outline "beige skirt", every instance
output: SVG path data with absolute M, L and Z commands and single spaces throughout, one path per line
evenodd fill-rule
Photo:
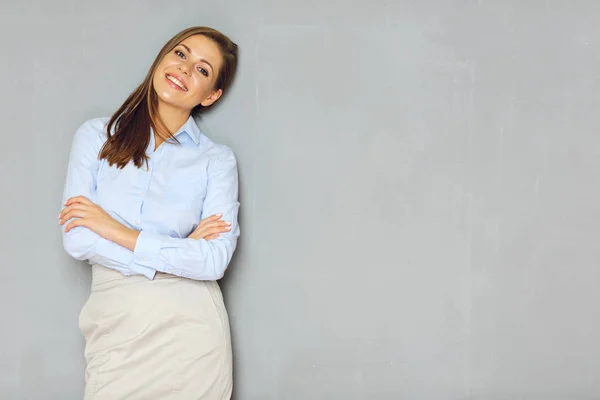
M 165 400 L 169 399 L 188 400 L 200 399 L 213 400 L 230 399 L 232 390 L 232 355 L 228 317 L 218 283 L 213 281 L 197 281 L 160 273 L 152 281 L 142 276 L 125 277 L 118 272 L 99 265 L 94 265 L 91 295 L 81 311 L 79 325 L 86 342 L 85 400 Z

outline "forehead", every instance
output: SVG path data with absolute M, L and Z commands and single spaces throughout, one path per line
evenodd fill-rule
M 191 51 L 192 56 L 200 58 L 205 59 L 213 65 L 215 66 L 220 65 L 222 58 L 218 45 L 211 39 L 205 36 L 201 35 L 194 35 L 183 40 L 180 44 L 185 44 Z

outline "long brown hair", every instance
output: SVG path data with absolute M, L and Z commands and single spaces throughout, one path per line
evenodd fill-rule
M 214 91 L 220 89 L 224 92 L 228 89 L 233 79 L 237 66 L 238 47 L 227 36 L 212 28 L 199 26 L 186 29 L 178 33 L 167 42 L 159 52 L 143 82 L 134 90 L 120 107 L 112 116 L 107 125 L 107 140 L 100 151 L 99 159 L 106 159 L 110 166 L 114 164 L 121 169 L 132 160 L 137 168 L 148 161 L 146 150 L 150 142 L 150 127 L 165 140 L 175 139 L 158 114 L 158 97 L 153 87 L 153 76 L 156 69 L 164 57 L 185 39 L 194 35 L 203 35 L 214 41 L 219 48 L 224 61 L 218 73 L 214 87 Z M 199 104 L 192 110 L 191 114 L 197 114 L 211 106 L 205 107 Z M 110 133 L 114 126 L 114 134 Z

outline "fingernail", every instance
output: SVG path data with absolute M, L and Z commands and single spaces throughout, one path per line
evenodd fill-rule
M 228 221 L 224 223 L 228 224 L 226 225 L 231 225 L 231 222 Z
M 222 215 L 222 213 L 218 213 L 217 215 L 216 213 L 216 216 L 221 217 Z

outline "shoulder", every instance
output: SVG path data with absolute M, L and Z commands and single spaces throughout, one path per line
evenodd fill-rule
M 88 144 L 98 148 L 102 146 L 107 139 L 106 131 L 106 127 L 110 118 L 108 117 L 99 117 L 97 118 L 89 119 L 82 123 L 75 132 L 74 143 L 83 145 L 84 144 Z
M 235 154 L 231 148 L 223 144 L 217 143 L 212 140 L 205 135 L 202 135 L 202 145 L 204 149 L 205 155 L 210 161 L 211 164 L 216 165 L 220 165 L 225 164 L 231 166 L 236 166 L 237 163 Z

